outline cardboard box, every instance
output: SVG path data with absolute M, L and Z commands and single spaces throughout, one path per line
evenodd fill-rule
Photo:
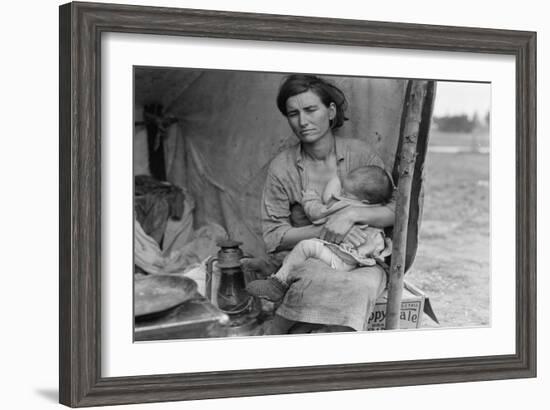
M 422 291 L 406 281 L 404 283 L 403 295 L 401 303 L 400 320 L 400 329 L 419 328 L 422 322 L 423 313 L 426 312 L 437 323 L 437 319 L 434 314 L 428 298 Z M 387 291 L 385 291 L 377 300 L 373 311 L 368 321 L 367 330 L 385 330 L 387 297 Z

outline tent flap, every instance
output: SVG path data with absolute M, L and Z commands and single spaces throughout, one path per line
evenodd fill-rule
M 232 238 L 243 242 L 245 252 L 260 257 L 265 256 L 260 223 L 260 200 L 268 164 L 277 153 L 289 146 L 298 143 L 284 116 L 278 111 L 275 102 L 278 89 L 285 75 L 277 73 L 176 69 L 137 67 L 135 99 L 137 117 L 142 106 L 155 98 L 165 104 L 175 95 L 166 114 L 175 116 L 178 120 L 167 133 L 165 144 L 167 163 L 167 180 L 183 187 L 194 197 L 196 204 L 194 219 L 196 227 L 209 222 L 218 223 L 226 229 Z M 369 143 L 384 162 L 388 171 L 393 168 L 399 137 L 402 110 L 407 80 L 324 76 L 344 91 L 349 103 L 348 120 L 336 134 L 361 139 Z M 134 152 L 134 167 L 143 171 L 147 155 L 142 152 Z M 167 97 L 165 93 L 175 88 L 179 91 Z M 146 149 L 145 144 L 135 144 L 135 149 Z M 143 138 L 141 129 L 136 129 L 135 136 Z

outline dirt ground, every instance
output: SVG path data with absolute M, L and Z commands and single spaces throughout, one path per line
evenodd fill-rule
M 406 279 L 424 291 L 429 297 L 440 324 L 434 322 L 425 314 L 423 318 L 423 327 L 449 327 L 482 326 L 490 325 L 490 285 L 489 166 L 489 155 L 468 150 L 471 152 L 453 153 L 429 152 L 426 165 L 425 200 L 417 257 Z M 430 146 L 454 146 L 463 147 L 488 146 L 488 136 L 474 138 L 466 134 L 445 134 L 433 132 Z

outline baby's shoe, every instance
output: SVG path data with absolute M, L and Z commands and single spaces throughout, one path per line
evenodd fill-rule
M 288 289 L 288 285 L 287 285 L 275 277 L 272 276 L 264 280 L 256 280 L 249 283 L 246 288 L 246 291 L 250 294 L 257 297 L 265 299 L 272 302 L 279 302 L 283 298 L 285 294 Z

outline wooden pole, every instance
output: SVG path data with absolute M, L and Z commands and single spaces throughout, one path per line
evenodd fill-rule
M 412 186 L 417 152 L 417 145 L 424 103 L 427 95 L 428 81 L 410 80 L 407 90 L 404 107 L 405 113 L 405 119 L 402 137 L 401 151 L 399 157 L 397 195 L 393 236 L 393 250 L 389 275 L 387 308 L 386 313 L 386 329 L 398 329 L 401 304 L 407 247 L 407 239 Z

